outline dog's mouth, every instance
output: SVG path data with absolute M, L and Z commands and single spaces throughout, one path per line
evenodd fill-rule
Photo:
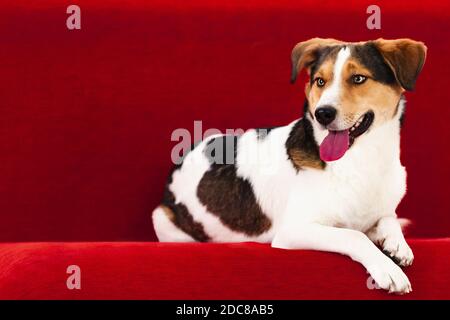
M 362 116 L 357 120 L 353 126 L 347 129 L 337 131 L 329 130 L 328 134 L 322 142 L 320 146 L 320 156 L 322 160 L 328 162 L 337 160 L 344 156 L 344 155 L 354 142 L 356 138 L 367 132 L 367 131 L 373 122 L 374 118 L 374 114 L 371 110 Z
M 353 126 L 349 129 L 350 145 L 353 143 L 355 139 L 366 132 L 369 128 L 373 122 L 374 118 L 374 114 L 371 110 L 359 118 Z

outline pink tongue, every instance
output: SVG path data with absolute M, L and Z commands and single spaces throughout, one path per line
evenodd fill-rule
M 330 131 L 323 141 L 320 146 L 320 158 L 324 161 L 328 162 L 337 160 L 341 158 L 349 148 L 349 130 L 344 130 L 342 131 Z

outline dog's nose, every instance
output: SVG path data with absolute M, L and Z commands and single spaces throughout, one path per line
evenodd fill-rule
M 318 122 L 321 124 L 325 126 L 331 123 L 335 118 L 337 113 L 336 109 L 330 106 L 323 106 L 318 108 L 315 112 L 315 116 Z

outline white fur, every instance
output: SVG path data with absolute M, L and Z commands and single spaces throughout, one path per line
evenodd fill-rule
M 296 171 L 287 156 L 285 144 L 294 123 L 272 130 L 266 138 L 259 140 L 255 130 L 249 130 L 238 139 L 236 166 L 238 175 L 248 180 L 263 211 L 272 221 L 272 228 L 263 234 L 253 237 L 231 230 L 201 204 L 196 194 L 198 183 L 210 166 L 203 152 L 208 138 L 188 154 L 181 168 L 174 173 L 173 181 L 169 187 L 178 202 L 184 203 L 196 222 L 200 222 L 211 239 L 216 242 L 235 242 L 248 241 L 271 242 L 274 247 L 292 249 L 311 249 L 335 252 L 347 255 L 364 265 L 380 286 L 391 291 L 403 293 L 411 291 L 411 285 L 403 272 L 370 241 L 366 234 L 370 234 L 375 242 L 381 238 L 380 234 L 391 242 L 391 246 L 400 245 L 399 259 L 405 259 L 405 264 L 412 261 L 412 253 L 405 242 L 397 221 L 395 211 L 406 190 L 406 172 L 400 161 L 399 111 L 395 118 L 373 128 L 358 138 L 342 158 L 337 161 L 328 163 L 325 170 L 308 169 Z M 339 52 L 335 69 L 334 83 L 321 99 L 321 103 L 339 103 L 340 75 L 344 63 L 350 54 L 347 48 Z M 161 241 L 178 241 L 183 238 L 177 233 L 170 237 L 173 228 L 156 213 L 154 224 Z M 327 133 L 312 120 L 315 137 L 319 144 Z M 385 218 L 389 223 L 380 223 L 376 231 L 377 223 Z
M 158 226 L 155 230 L 157 237 L 161 242 L 196 242 L 193 238 L 182 231 L 173 224 L 165 213 L 162 208 L 158 207 L 153 212 L 152 219 L 153 217 L 153 225 Z
M 340 102 L 340 96 L 341 92 L 342 80 L 340 76 L 344 67 L 345 63 L 350 56 L 350 48 L 346 47 L 339 51 L 336 59 L 333 70 L 333 79 L 331 80 L 331 84 L 328 88 L 324 90 L 316 106 L 330 105 L 334 106 L 338 106 Z

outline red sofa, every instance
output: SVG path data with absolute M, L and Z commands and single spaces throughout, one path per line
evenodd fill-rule
M 382 30 L 367 30 L 366 25 L 368 1 L 245 1 L 169 0 L 96 1 L 78 0 L 81 11 L 81 30 L 66 29 L 67 4 L 57 0 L 8 2 L 1 4 L 0 40 L 0 299 L 299 299 L 303 298 L 450 299 L 450 239 L 450 183 L 450 154 L 448 128 L 450 91 L 446 82 L 450 75 L 448 43 L 450 4 L 417 1 L 378 2 L 382 13 Z M 192 132 L 195 120 L 202 120 L 203 129 L 247 128 L 285 124 L 300 116 L 304 97 L 302 84 L 289 85 L 289 53 L 295 43 L 316 36 L 337 38 L 352 41 L 379 38 L 410 37 L 427 43 L 429 55 L 415 92 L 407 94 L 408 108 L 402 135 L 402 159 L 408 170 L 408 192 L 399 209 L 398 214 L 413 221 L 409 234 L 416 258 L 414 265 L 406 270 L 415 291 L 399 298 L 367 287 L 367 275 L 362 267 L 345 257 L 330 253 L 276 250 L 262 244 L 156 244 L 149 213 L 160 201 L 166 176 L 171 166 L 172 131 L 184 127 Z M 68 265 L 78 265 L 81 269 L 81 289 L 69 290 L 66 285 Z

